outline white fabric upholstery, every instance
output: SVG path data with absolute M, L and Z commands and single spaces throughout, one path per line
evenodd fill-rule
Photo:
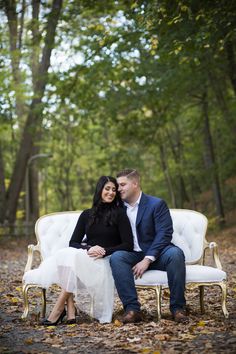
M 203 283 L 220 282 L 227 279 L 226 273 L 220 269 L 197 264 L 192 264 L 198 262 L 201 258 L 203 254 L 204 248 L 205 236 L 208 222 L 206 217 L 202 214 L 191 210 L 181 209 L 170 209 L 174 229 L 172 243 L 173 243 L 182 249 L 185 255 L 186 269 L 186 283 L 196 282 L 198 283 L 205 282 Z M 168 286 L 167 275 L 166 271 L 152 270 L 148 270 L 143 275 L 141 279 L 136 279 L 134 284 L 144 286 L 146 285 L 153 286 L 157 285 L 162 286 Z M 191 265 L 187 264 L 191 262 Z
M 202 214 L 191 210 L 179 209 L 170 209 L 170 213 L 173 221 L 173 229 L 174 229 L 172 241 L 173 243 L 182 249 L 185 255 L 185 259 L 186 263 L 194 263 L 198 261 L 201 257 L 203 252 L 204 240 L 207 228 L 208 221 L 206 217 Z
M 54 254 L 57 250 L 68 246 L 72 234 L 80 214 L 81 214 L 81 210 L 76 212 L 61 212 L 53 214 L 49 214 L 42 217 L 38 220 L 35 226 L 35 231 L 38 241 L 40 242 L 42 259 L 44 259 Z
M 226 273 L 223 271 L 216 268 L 206 266 L 198 265 L 186 265 L 186 283 L 197 282 L 209 283 L 214 282 L 220 282 L 226 279 Z M 166 271 L 151 270 L 145 272 L 141 279 L 140 278 L 135 280 L 135 285 L 151 285 L 153 286 L 157 285 L 164 286 L 168 286 L 167 275 Z

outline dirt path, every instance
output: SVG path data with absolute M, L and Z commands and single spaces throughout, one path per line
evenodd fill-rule
M 215 287 L 205 290 L 206 313 L 201 315 L 199 309 L 198 291 L 187 291 L 186 295 L 188 304 L 190 308 L 190 323 L 186 325 L 175 324 L 171 319 L 168 309 L 168 292 L 164 290 L 162 307 L 163 317 L 159 323 L 155 321 L 156 312 L 155 301 L 152 293 L 144 291 L 140 292 L 140 297 L 146 317 L 144 322 L 136 325 L 122 325 L 118 322 L 102 325 L 94 321 L 90 321 L 79 313 L 77 325 L 68 325 L 64 324 L 46 328 L 38 325 L 38 313 L 40 309 L 39 292 L 31 291 L 30 301 L 32 305 L 29 317 L 26 321 L 21 320 L 22 309 L 21 280 L 27 257 L 27 244 L 35 243 L 35 239 L 28 240 L 24 238 L 18 239 L 0 238 L 1 256 L 0 270 L 1 274 L 0 292 L 1 296 L 0 301 L 1 305 L 0 320 L 0 353 L 102 353 L 147 353 L 228 353 L 233 354 L 236 350 L 236 227 L 232 227 L 213 235 L 209 235 L 208 239 L 217 241 L 220 248 L 220 256 L 224 270 L 227 272 L 229 285 L 227 306 L 230 313 L 229 319 L 224 319 L 221 310 L 219 289 Z M 54 288 L 47 294 L 48 302 L 47 312 L 49 312 L 57 294 L 58 289 Z M 122 308 L 117 298 L 115 315 Z

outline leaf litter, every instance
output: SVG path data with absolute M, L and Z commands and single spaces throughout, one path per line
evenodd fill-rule
M 36 243 L 34 239 L 30 240 L 23 237 L 15 239 L 9 237 L 0 238 L 0 245 L 2 249 L 0 260 L 1 281 L 0 286 L 1 319 L 0 326 L 0 353 L 26 353 L 30 354 L 37 353 L 67 353 L 71 354 L 78 353 L 96 353 L 100 354 L 109 353 L 118 353 L 128 354 L 135 353 L 156 354 L 163 353 L 167 354 L 178 353 L 232 353 L 236 351 L 236 256 L 236 247 L 235 243 L 236 227 L 232 226 L 222 231 L 208 235 L 208 240 L 218 242 L 221 262 L 228 275 L 228 286 L 227 307 L 230 314 L 228 319 L 224 319 L 221 308 L 221 295 L 218 287 L 209 287 L 205 289 L 205 314 L 200 313 L 198 289 L 186 290 L 186 298 L 190 312 L 188 324 L 177 324 L 173 322 L 169 310 L 169 291 L 164 288 L 162 296 L 162 319 L 157 323 L 156 302 L 154 292 L 145 290 L 139 291 L 139 297 L 145 317 L 143 323 L 123 325 L 118 318 L 122 311 L 120 300 L 116 298 L 114 317 L 113 322 L 109 324 L 99 324 L 96 320 L 92 320 L 82 313 L 78 313 L 77 324 L 71 325 L 61 324 L 57 326 L 44 327 L 40 325 L 41 293 L 36 288 L 29 292 L 30 312 L 26 320 L 21 319 L 23 308 L 23 300 L 21 292 L 21 282 L 24 269 L 27 259 L 27 244 Z M 58 287 L 51 287 L 47 293 L 47 315 L 50 311 L 60 290 Z M 210 262 L 209 254 L 206 260 Z

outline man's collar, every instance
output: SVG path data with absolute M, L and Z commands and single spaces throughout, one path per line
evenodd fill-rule
M 139 205 L 141 197 L 142 197 L 142 191 L 141 191 L 139 196 L 135 203 L 133 204 L 135 205 L 130 205 L 130 204 L 124 201 L 124 205 L 127 207 L 133 207 L 137 205 Z

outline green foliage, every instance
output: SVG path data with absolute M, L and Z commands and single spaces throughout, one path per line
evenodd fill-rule
M 208 209 L 199 200 L 199 195 L 211 189 L 212 181 L 204 164 L 205 146 L 203 140 L 202 95 L 207 90 L 211 133 L 216 160 L 215 165 L 222 187 L 235 175 L 235 95 L 231 81 L 226 45 L 231 42 L 235 52 L 235 6 L 233 1 L 169 1 L 165 0 L 137 1 L 69 1 L 64 2 L 64 9 L 58 29 L 56 46 L 49 74 L 49 79 L 43 105 L 43 121 L 38 145 L 41 152 L 50 152 L 54 156 L 41 167 L 43 172 L 47 165 L 47 173 L 41 181 L 41 212 L 70 209 L 81 209 L 90 206 L 94 185 L 100 174 L 114 174 L 125 166 L 140 169 L 144 191 L 163 197 L 173 206 L 173 191 L 177 207 L 200 208 L 213 216 L 213 202 Z M 18 117 L 15 107 L 17 94 L 24 103 L 25 111 L 29 110 L 32 88 L 31 76 L 28 71 L 33 47 L 28 33 L 34 24 L 27 17 L 24 35 L 24 47 L 21 54 L 21 61 L 26 69 L 21 71 L 22 82 L 14 91 L 10 69 L 4 63 L 8 60 L 7 45 L 8 37 L 6 28 L 1 28 L 4 41 L 4 51 L 0 59 L 1 100 L 5 102 L 0 111 L 2 143 L 7 177 L 9 178 L 25 116 Z M 47 13 L 47 4 L 43 3 L 42 17 L 38 23 L 41 35 L 45 35 L 43 30 Z M 233 208 L 228 189 L 223 187 L 224 204 L 227 209 Z M 43 192 L 47 187 L 47 195 Z

